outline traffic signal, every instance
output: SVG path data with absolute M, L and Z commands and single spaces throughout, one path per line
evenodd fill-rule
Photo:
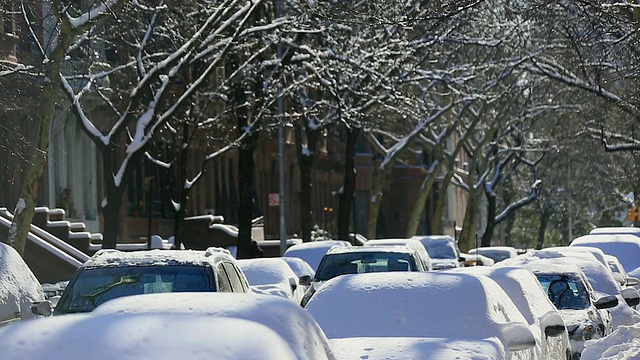
M 638 210 L 640 210 L 640 208 L 636 207 L 633 207 L 628 210 L 628 220 L 634 222 L 637 220 L 639 220 L 640 222 L 640 214 Z

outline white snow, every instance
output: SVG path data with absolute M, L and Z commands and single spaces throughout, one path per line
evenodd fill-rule
M 500 339 L 502 344 L 534 342 L 534 338 L 524 318 L 504 291 L 493 281 L 485 277 L 439 272 L 383 272 L 346 275 L 336 277 L 328 281 L 319 289 L 306 306 L 330 339 L 382 337 L 405 338 L 445 338 L 484 342 L 493 337 Z
M 286 341 L 273 330 L 261 324 L 242 319 L 183 314 L 146 314 L 114 315 L 76 314 L 57 316 L 36 321 L 23 322 L 0 329 L 0 346 L 3 359 L 75 359 L 98 360 L 180 359 L 200 360 L 211 359 L 231 360 L 250 359 L 294 360 L 298 359 Z
M 304 294 L 303 288 L 298 286 L 299 278 L 287 263 L 283 260 L 279 258 L 256 258 L 252 259 L 243 259 L 237 260 L 237 264 L 245 275 L 252 289 L 283 297 L 291 300 L 299 304 Z
M 31 302 L 42 301 L 45 299 L 44 293 L 42 288 L 35 276 L 15 249 L 5 244 L 0 242 L 0 322 L 16 317 L 16 316 L 25 319 L 36 317 L 30 311 Z
M 288 257 L 297 257 L 304 260 L 316 271 L 321 260 L 325 253 L 331 248 L 335 246 L 353 246 L 348 241 L 338 240 L 324 240 L 320 241 L 316 241 L 293 245 L 286 250 L 283 256 Z
M 287 342 L 299 359 L 308 359 L 321 360 L 334 358 L 327 338 L 322 330 L 314 320 L 301 306 L 281 297 L 269 295 L 232 293 L 165 293 L 161 294 L 148 294 L 123 297 L 111 300 L 97 307 L 91 314 L 119 314 L 128 316 L 134 314 L 189 314 L 208 317 L 210 316 L 239 318 L 260 323 L 270 328 L 280 335 Z M 242 356 L 236 359 L 244 359 Z
M 595 340 L 590 340 L 585 343 L 585 348 L 582 353 L 581 360 L 610 360 L 633 359 L 640 359 L 640 324 L 637 323 L 632 326 L 621 326 L 608 336 Z

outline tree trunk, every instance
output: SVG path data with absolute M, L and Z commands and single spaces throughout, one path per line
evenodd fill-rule
M 104 222 L 103 240 L 102 249 L 115 249 L 117 245 L 119 236 L 121 219 L 120 217 L 120 213 L 122 201 L 122 187 L 117 187 L 112 183 L 110 184 L 106 184 L 106 204 L 102 207 Z
M 174 249 L 180 249 L 182 245 L 182 232 L 188 199 L 191 188 L 186 188 L 185 185 L 187 177 L 187 173 L 188 149 L 189 149 L 188 142 L 191 135 L 189 125 L 186 121 L 183 125 L 183 135 L 182 146 L 180 146 L 179 155 L 179 161 L 177 165 L 177 179 L 178 201 L 179 207 L 174 214 Z
M 545 238 L 546 230 L 551 214 L 552 213 L 545 207 L 540 210 L 540 222 L 538 230 L 536 248 L 538 250 L 543 248 Z
M 447 190 L 450 184 L 454 174 L 454 170 L 450 168 L 442 181 L 438 192 L 438 196 L 433 214 L 433 219 L 434 219 L 431 230 L 433 235 L 438 235 L 443 233 L 442 224 L 442 220 L 447 199 Z
M 238 178 L 239 205 L 238 212 L 238 239 L 237 258 L 241 259 L 246 258 L 263 257 L 263 253 L 252 239 L 252 229 L 253 207 L 254 200 L 253 195 L 254 184 L 255 180 L 254 175 L 254 160 L 253 156 L 255 151 L 258 133 L 254 132 L 245 138 L 239 147 L 238 152 L 238 159 L 239 163 Z M 237 109 L 238 131 L 240 136 L 248 122 L 247 109 L 243 106 Z M 246 100 L 244 88 L 240 85 L 236 85 L 235 92 L 236 104 L 245 104 Z
M 487 222 L 485 230 L 483 234 L 481 242 L 481 246 L 486 247 L 491 246 L 491 242 L 496 224 L 495 217 L 496 219 L 496 199 L 495 195 L 487 195 Z
M 316 148 L 315 144 L 317 135 L 313 133 L 314 131 L 307 131 L 308 153 L 303 151 L 302 123 L 297 125 L 296 130 L 297 154 L 299 166 L 301 186 L 299 194 L 300 202 L 301 230 L 301 234 L 303 242 L 307 242 L 311 241 L 311 231 L 313 226 L 312 193 L 312 169 L 315 158 L 315 152 Z
M 477 211 L 476 207 L 477 201 L 477 196 L 476 192 L 472 189 L 469 193 L 468 201 L 466 209 L 459 241 L 460 247 L 463 252 L 475 247 L 475 218 Z
M 433 187 L 436 181 L 438 172 L 440 168 L 440 163 L 435 168 L 432 173 L 428 174 L 424 180 L 418 192 L 412 212 L 409 219 L 407 231 L 406 236 L 409 237 L 416 235 L 418 227 L 420 223 L 420 219 L 425 207 L 426 199 L 432 192 Z
M 377 236 L 377 230 L 379 209 L 382 201 L 383 193 L 383 188 L 385 184 L 387 175 L 390 170 L 394 167 L 390 164 L 385 168 L 381 170 L 380 168 L 378 173 L 374 175 L 370 201 L 369 204 L 369 217 L 367 235 L 367 239 L 375 239 Z
M 356 178 L 355 159 L 357 139 L 360 135 L 360 128 L 354 127 L 346 127 L 346 133 L 345 166 L 343 184 L 342 190 L 339 195 L 338 224 L 338 231 L 337 235 L 339 240 L 347 240 L 349 239 L 352 208 L 355 195 Z
M 8 241 L 16 250 L 19 254 L 23 255 L 31 223 L 33 219 L 36 199 L 39 189 L 42 176 L 48 156 L 51 123 L 55 113 L 56 103 L 59 98 L 59 83 L 58 76 L 61 66 L 59 61 L 53 61 L 46 65 L 47 78 L 51 81 L 43 81 L 40 86 L 41 96 L 36 118 L 36 134 L 35 145 L 29 155 L 28 167 L 21 189 L 20 196 L 14 212 L 14 217 L 10 232 Z M 56 51 L 53 55 L 59 56 L 63 55 Z

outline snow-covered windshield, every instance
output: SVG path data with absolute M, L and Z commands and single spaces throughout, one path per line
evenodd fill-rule
M 90 312 L 99 305 L 109 300 L 120 297 L 141 294 L 171 292 L 207 292 L 216 291 L 214 276 L 211 269 L 207 266 L 183 265 L 173 266 L 142 266 L 122 267 L 90 268 L 81 270 L 75 279 L 71 281 L 58 303 L 54 313 L 59 314 L 83 312 Z

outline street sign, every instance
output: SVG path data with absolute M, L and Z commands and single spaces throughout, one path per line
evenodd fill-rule
M 279 206 L 280 204 L 280 194 L 278 193 L 272 193 L 270 194 L 269 195 L 269 206 Z

